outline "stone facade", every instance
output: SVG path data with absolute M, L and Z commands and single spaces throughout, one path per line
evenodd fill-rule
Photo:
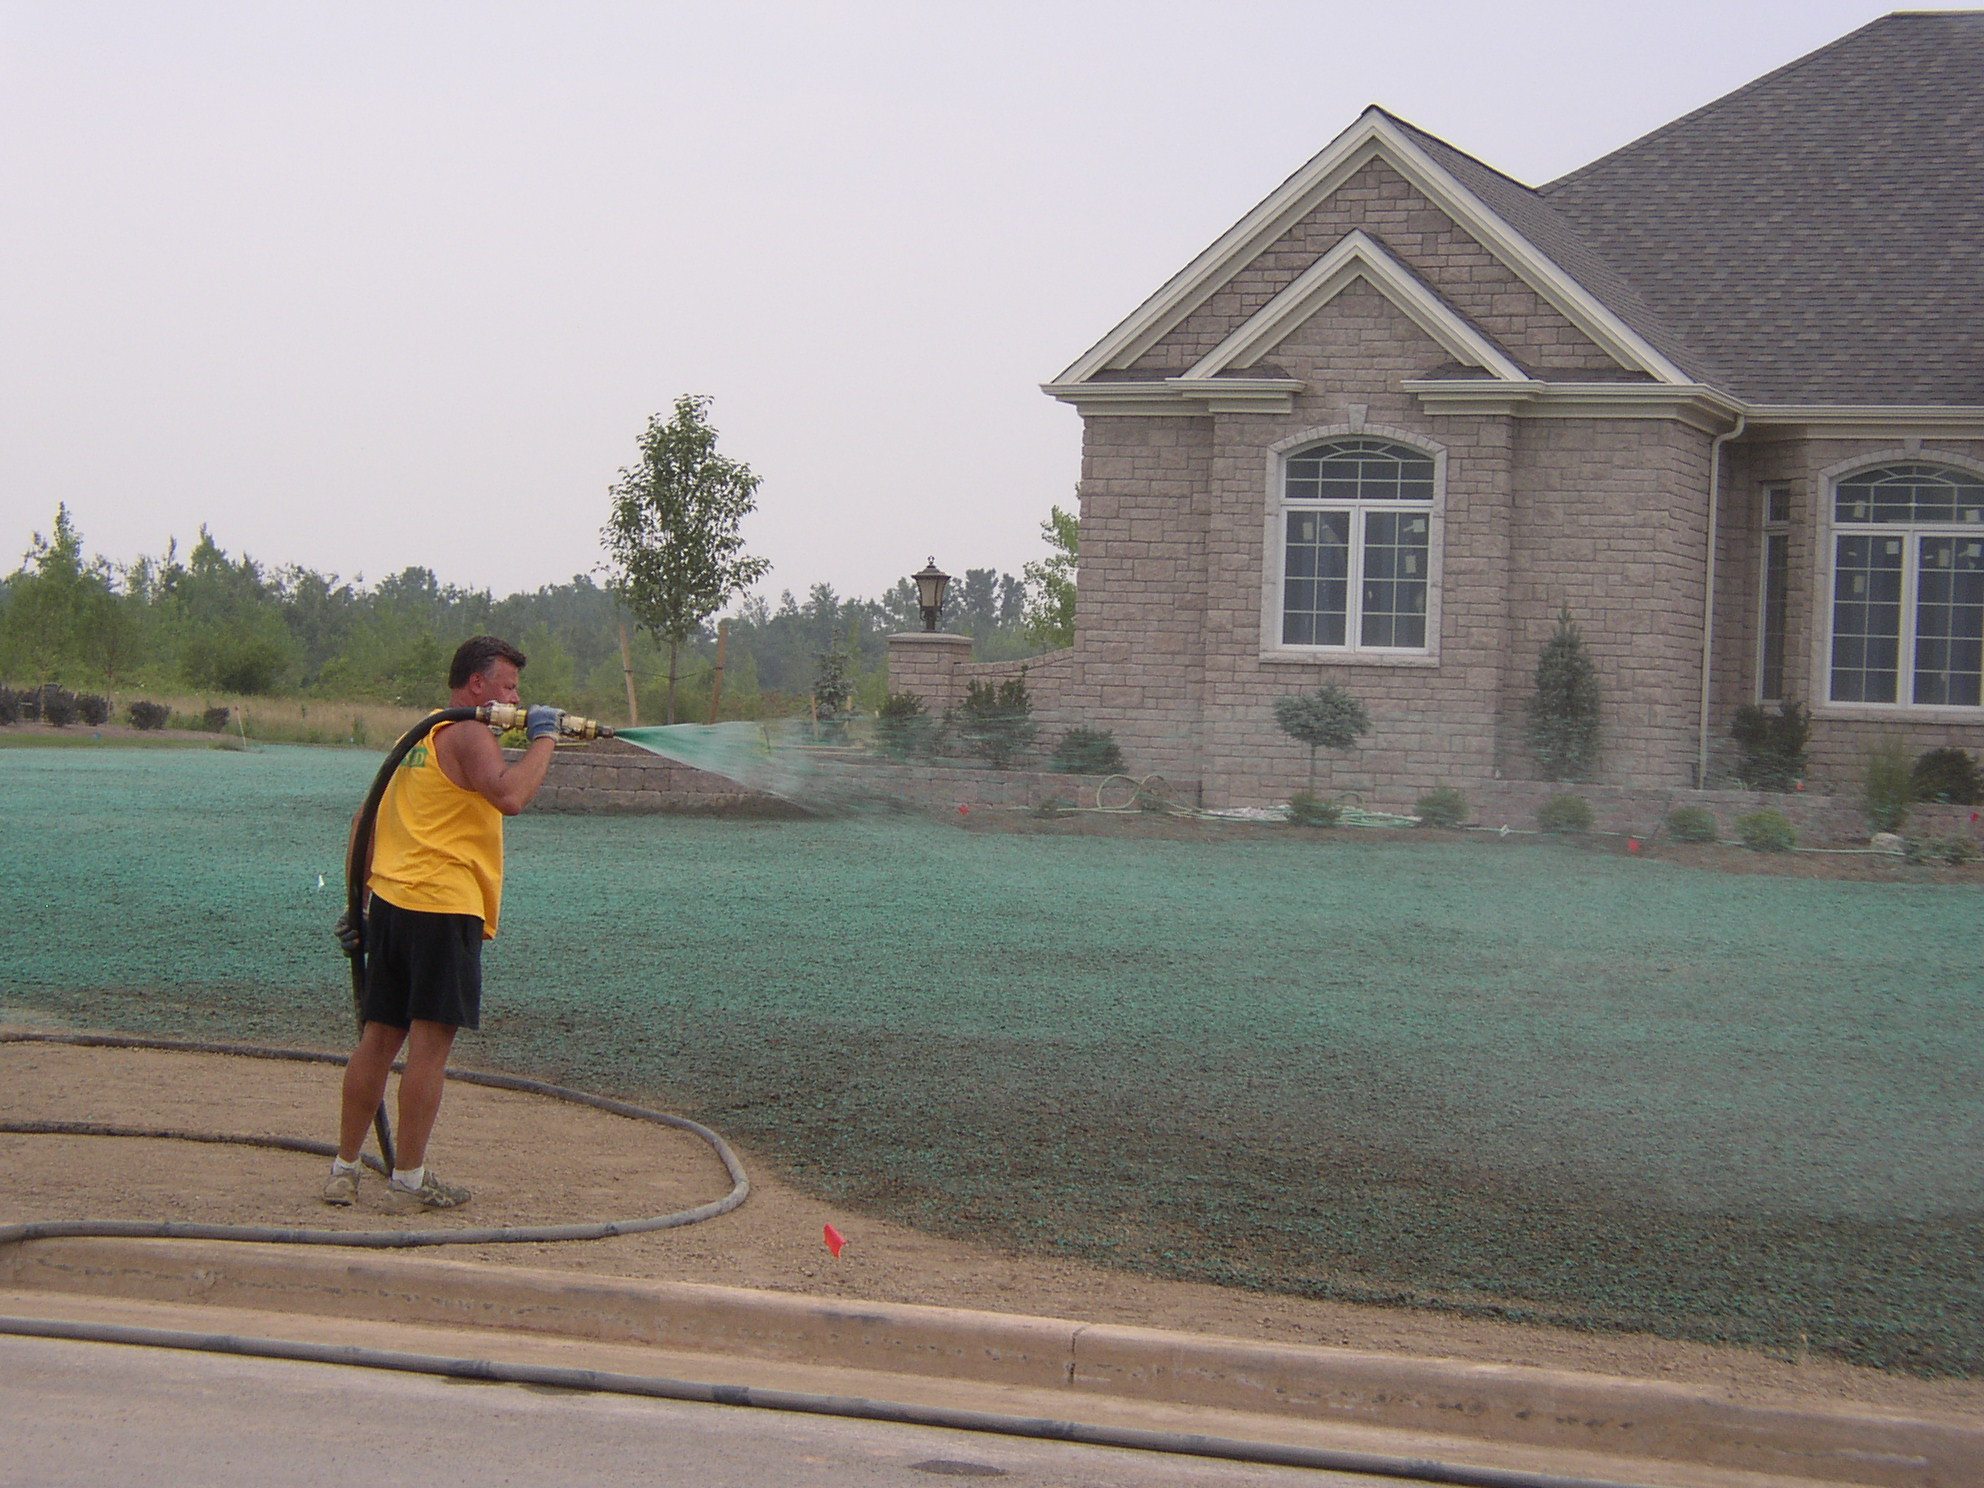
M 1843 470 L 1888 459 L 1958 460 L 1984 473 L 1984 439 L 1943 438 L 1894 409 L 1849 422 L 1828 409 L 1752 411 L 1676 368 L 1499 218 L 1400 128 L 1369 115 L 1049 388 L 1083 410 L 1078 635 L 1071 650 L 1027 663 L 1043 732 L 1076 724 L 1113 731 L 1134 772 L 1158 771 L 1210 808 L 1277 803 L 1309 782 L 1309 752 L 1274 725 L 1275 697 L 1335 681 L 1366 705 L 1373 727 L 1356 749 L 1317 761 L 1315 787 L 1399 806 L 1434 785 L 1484 791 L 1538 775 L 1524 736 L 1536 665 L 1561 609 L 1577 622 L 1600 678 L 1603 743 L 1597 786 L 1665 792 L 1697 785 L 1705 748 L 1708 784 L 1731 780 L 1730 726 L 1739 707 L 1759 701 L 1763 490 L 1780 483 L 1791 491 L 1783 691 L 1813 708 L 1808 779 L 1844 798 L 1855 795 L 1875 745 L 1984 747 L 1984 709 L 1842 706 L 1825 701 L 1830 602 L 1829 482 Z M 1427 643 L 1423 655 L 1284 647 L 1279 632 L 1281 463 L 1292 450 L 1360 434 L 1403 444 L 1435 460 Z M 1538 196 L 1475 165 L 1462 174 L 1558 244 L 1568 241 Z M 955 666 L 947 684 L 1016 671 L 1010 664 Z

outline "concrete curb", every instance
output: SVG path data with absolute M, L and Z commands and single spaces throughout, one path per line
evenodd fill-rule
M 575 1341 L 883 1373 L 909 1380 L 966 1381 L 1055 1392 L 1074 1416 L 1087 1400 L 1235 1412 L 1306 1425 L 1387 1430 L 1662 1463 L 1684 1463 L 1809 1481 L 1924 1488 L 1984 1483 L 1984 1423 L 1913 1417 L 1870 1409 L 1752 1405 L 1681 1386 L 1526 1367 L 1388 1356 L 1342 1349 L 1270 1344 L 1119 1326 L 891 1303 L 850 1303 L 708 1285 L 601 1278 L 381 1252 L 179 1241 L 63 1239 L 25 1242 L 0 1250 L 0 1286 L 11 1290 L 530 1334 Z

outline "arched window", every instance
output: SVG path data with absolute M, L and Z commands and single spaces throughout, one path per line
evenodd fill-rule
M 1839 477 L 1834 487 L 1834 532 L 1829 698 L 1837 703 L 1979 706 L 1984 672 L 1984 477 L 1947 465 L 1902 461 Z
M 1286 456 L 1281 479 L 1282 541 L 1281 644 L 1285 646 L 1422 652 L 1427 649 L 1432 514 L 1435 492 L 1435 462 L 1431 455 L 1394 441 L 1362 436 L 1333 439 Z

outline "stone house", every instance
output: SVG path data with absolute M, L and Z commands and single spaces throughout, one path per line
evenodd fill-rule
M 1731 716 L 1742 703 L 1799 700 L 1811 710 L 1813 780 L 1850 790 L 1876 742 L 1984 749 L 1984 12 L 1892 14 L 1548 185 L 1532 188 L 1374 106 L 1046 387 L 1084 420 L 1077 644 L 1028 665 L 1043 717 L 1113 730 L 1135 767 L 1194 784 L 1209 807 L 1280 801 L 1305 780 L 1308 752 L 1275 728 L 1273 698 L 1335 680 L 1367 705 L 1374 725 L 1358 750 L 1329 763 L 1328 786 L 1396 802 L 1435 785 L 1534 777 L 1523 729 L 1538 653 L 1567 605 L 1601 674 L 1604 784 L 1679 788 L 1727 774 Z M 897 684 L 954 694 L 966 675 L 1010 670 L 904 649 Z

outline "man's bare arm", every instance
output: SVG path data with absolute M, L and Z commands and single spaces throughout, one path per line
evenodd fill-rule
M 472 722 L 443 729 L 435 739 L 437 761 L 452 782 L 483 795 L 505 816 L 519 815 L 537 794 L 546 777 L 555 746 L 550 735 L 533 741 L 519 760 L 507 762 L 495 737 L 487 728 Z

